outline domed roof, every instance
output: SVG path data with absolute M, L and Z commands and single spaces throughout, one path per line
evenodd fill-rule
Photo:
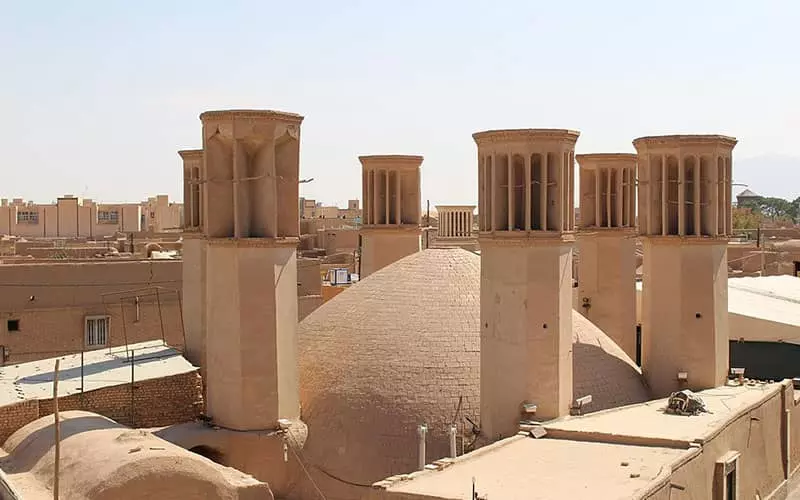
M 446 456 L 450 450 L 447 429 L 453 421 L 459 426 L 459 435 L 472 429 L 464 417 L 480 422 L 480 256 L 459 248 L 449 249 L 428 249 L 406 257 L 374 273 L 318 308 L 301 322 L 298 333 L 302 419 L 308 424 L 309 434 L 304 453 L 311 466 L 321 472 L 315 478 L 329 498 L 356 496 L 364 491 L 342 492 L 348 487 L 366 486 L 389 475 L 414 471 L 417 461 L 417 425 L 427 423 L 427 454 L 429 461 Z M 593 395 L 592 411 L 648 400 L 640 371 L 614 342 L 585 318 L 573 310 L 574 396 Z
M 207 459 L 163 440 L 146 431 L 130 429 L 100 415 L 83 411 L 66 411 L 60 413 L 61 443 L 59 465 L 60 496 L 65 499 L 98 500 L 130 500 L 146 498 L 241 498 L 245 496 L 272 498 L 269 486 L 239 471 L 218 465 Z M 53 416 L 49 415 L 29 423 L 18 430 L 7 439 L 3 447 L 9 454 L 2 462 L 3 470 L 13 478 L 21 474 L 19 479 L 32 486 L 39 485 L 38 489 L 52 489 L 55 458 Z

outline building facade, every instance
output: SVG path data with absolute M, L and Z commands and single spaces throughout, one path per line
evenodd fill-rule
M 65 262 L 5 264 L 0 265 L 0 359 L 4 364 L 26 362 L 65 354 L 123 345 L 148 340 L 162 339 L 171 346 L 182 346 L 184 342 L 178 293 L 182 285 L 180 260 L 106 260 L 98 262 Z
M 118 232 L 135 232 L 140 230 L 142 207 L 138 204 L 105 204 L 69 195 L 65 195 L 52 204 L 38 204 L 20 199 L 0 200 L 0 234 L 29 238 L 101 238 L 113 235 Z
M 64 195 L 52 203 L 41 204 L 19 198 L 0 200 L 0 234 L 28 238 L 77 238 L 96 239 L 108 237 L 120 232 L 128 233 L 142 231 L 161 232 L 180 227 L 183 215 L 183 204 L 170 202 L 167 195 L 159 195 L 141 203 L 102 203 L 86 198 L 81 198 L 71 195 Z

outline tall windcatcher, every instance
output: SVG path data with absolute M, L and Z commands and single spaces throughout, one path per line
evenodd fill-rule
M 299 149 L 301 116 L 281 111 L 207 111 L 201 115 L 204 157 L 201 171 L 203 210 L 201 215 L 206 246 L 206 311 L 207 411 L 217 425 L 238 430 L 277 429 L 279 419 L 297 419 L 299 415 L 296 333 L 297 323 L 296 256 L 299 228 L 298 203 Z
M 655 396 L 663 396 L 682 388 L 698 390 L 718 386 L 725 382 L 729 365 L 727 279 L 727 240 L 731 233 L 731 203 L 732 151 L 737 142 L 735 138 L 716 135 L 678 135 L 639 138 L 633 141 L 639 160 L 638 226 L 644 245 L 644 262 L 642 304 L 642 329 L 643 371 Z
M 437 205 L 436 208 L 438 220 L 438 227 L 437 240 L 452 241 L 462 239 L 469 239 L 473 237 L 474 205 L 455 206 L 451 205 Z
M 635 244 L 636 154 L 588 154 L 576 156 L 580 174 L 580 220 L 578 238 L 578 277 L 579 311 L 613 339 L 632 359 L 636 360 L 636 300 L 635 281 L 636 271 Z
M 572 251 L 574 241 L 574 147 L 579 135 L 577 131 L 548 129 L 481 131 L 473 135 L 478 148 L 479 202 L 479 233 L 481 252 L 481 428 L 490 441 L 515 434 L 521 420 L 546 420 L 568 414 L 572 396 Z
M 201 183 L 200 178 L 203 161 L 203 149 L 177 151 L 183 161 L 184 215 L 183 226 L 182 269 L 183 289 L 182 308 L 184 329 L 186 338 L 185 355 L 194 364 L 200 367 L 201 375 L 205 378 L 206 374 L 205 345 L 205 301 L 206 295 L 205 272 L 205 241 L 202 237 L 204 224 L 201 215 L 203 211 L 201 196 Z
M 362 185 L 363 207 L 362 226 L 360 231 L 361 239 L 361 274 L 362 278 L 408 255 L 420 251 L 420 215 L 421 210 L 420 179 L 420 169 L 423 156 L 391 155 L 359 156 L 362 167 Z

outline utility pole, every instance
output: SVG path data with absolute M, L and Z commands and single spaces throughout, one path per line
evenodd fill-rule
M 55 435 L 54 439 L 55 443 L 54 467 L 53 490 L 54 500 L 59 500 L 59 473 L 60 451 L 60 427 L 58 401 L 58 384 L 60 360 L 56 358 L 54 372 L 53 393 L 54 415 L 54 427 Z
M 760 276 L 764 276 L 765 270 L 765 250 L 763 242 L 763 233 L 761 230 L 761 226 L 759 222 L 758 241 L 758 246 L 760 250 L 761 263 L 760 270 Z
M 427 200 L 426 219 L 426 228 L 425 233 L 426 237 L 425 246 L 426 249 L 429 248 L 429 242 L 430 226 L 431 228 L 430 221 L 430 200 Z

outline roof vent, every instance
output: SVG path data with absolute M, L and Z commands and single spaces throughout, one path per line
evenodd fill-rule
M 578 415 L 578 416 L 582 415 L 583 409 L 584 406 L 588 406 L 592 401 L 592 395 L 587 395 L 576 399 L 570 409 L 572 415 Z

